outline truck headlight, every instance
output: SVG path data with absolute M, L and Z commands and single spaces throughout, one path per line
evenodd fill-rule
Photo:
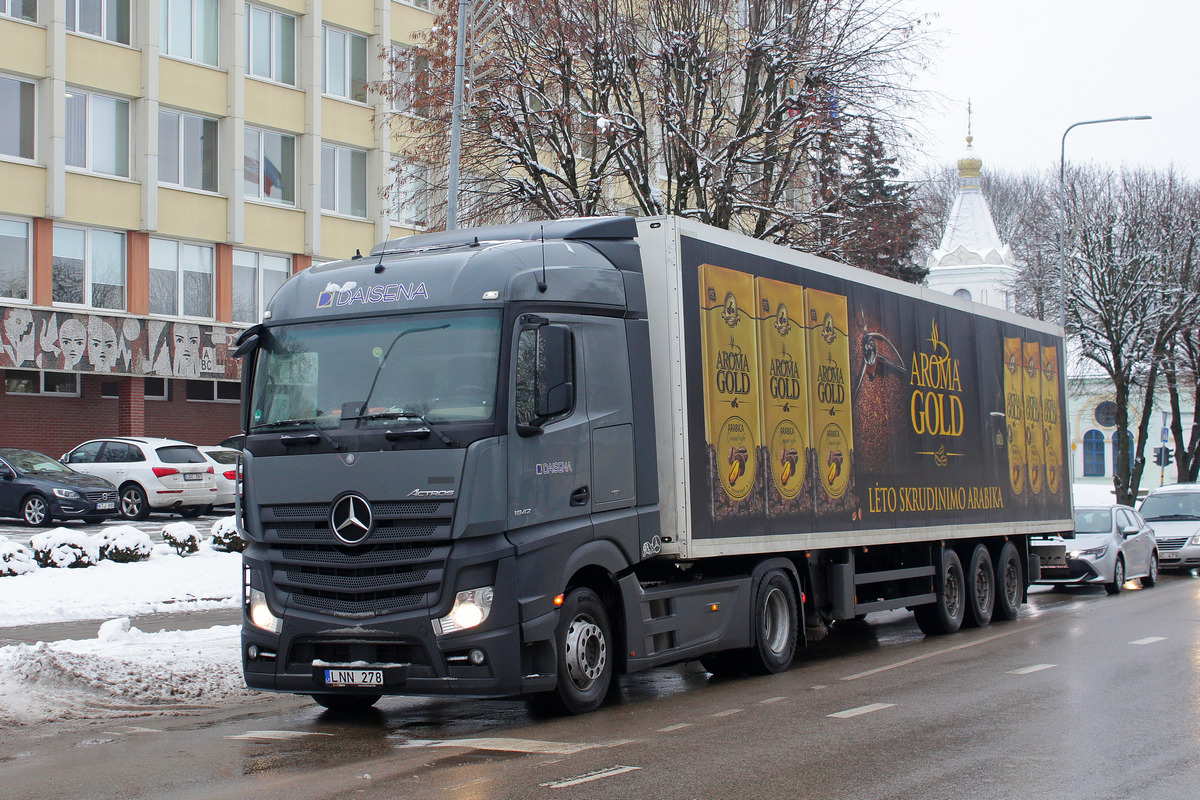
M 1107 552 L 1108 544 L 1103 546 L 1084 550 L 1075 550 L 1070 552 L 1070 557 L 1073 558 L 1087 557 L 1099 559 L 1105 556 Z
M 484 622 L 489 616 L 493 598 L 493 587 L 488 586 L 470 590 L 458 592 L 449 614 L 435 621 L 436 632 L 441 635 L 475 627 Z
M 248 598 L 248 617 L 254 626 L 277 635 L 281 629 L 281 619 L 274 615 L 268 605 L 264 592 L 254 588 L 250 588 Z
M 80 499 L 80 495 L 75 491 L 70 489 L 54 488 L 53 491 L 54 495 L 60 498 L 69 499 Z

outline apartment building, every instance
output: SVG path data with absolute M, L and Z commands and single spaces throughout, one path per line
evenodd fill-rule
M 289 276 L 319 262 L 366 252 L 374 243 L 422 229 L 425 202 L 411 186 L 393 192 L 393 139 L 377 121 L 393 110 L 367 87 L 388 74 L 384 53 L 433 23 L 429 0 L 36 0 L 0 0 L 0 378 L 0 445 L 31 447 L 57 456 L 81 440 L 100 435 L 157 435 L 211 444 L 239 430 L 240 363 L 230 355 L 238 332 L 259 320 L 267 301 Z

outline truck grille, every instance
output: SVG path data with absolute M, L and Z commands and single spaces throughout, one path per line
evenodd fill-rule
M 437 601 L 449 552 L 454 503 L 448 502 L 382 502 L 373 504 L 375 523 L 370 535 L 359 545 L 347 546 L 336 538 L 329 526 L 329 504 L 312 504 L 266 507 L 263 511 L 264 542 L 268 545 L 268 570 L 279 601 L 292 607 L 344 617 L 359 618 L 429 607 Z
M 1190 537 L 1183 537 L 1161 538 L 1156 538 L 1159 551 L 1167 551 L 1180 550 Z

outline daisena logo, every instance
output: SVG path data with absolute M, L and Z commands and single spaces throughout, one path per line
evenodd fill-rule
M 561 474 L 574 472 L 571 461 L 559 461 L 557 462 L 543 462 L 536 465 L 535 471 L 537 475 Z
M 316 309 L 350 306 L 354 304 L 373 304 L 391 302 L 401 300 L 430 299 L 425 283 L 393 284 L 360 287 L 352 281 L 342 285 L 330 283 L 318 294 Z

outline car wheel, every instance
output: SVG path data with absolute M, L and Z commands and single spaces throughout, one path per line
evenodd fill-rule
M 965 574 L 966 582 L 966 612 L 964 618 L 964 624 L 970 627 L 983 627 L 990 623 L 994 612 L 996 591 L 994 569 L 990 555 L 985 545 L 977 544 L 971 554 Z
M 965 580 L 961 562 L 953 550 L 947 548 L 942 551 L 942 579 L 934 602 L 918 606 L 913 611 L 920 630 L 927 635 L 940 635 L 953 633 L 960 629 L 965 613 L 966 601 Z
M 21 513 L 23 520 L 27 525 L 36 527 L 47 526 L 53 521 L 46 499 L 38 494 L 32 494 L 24 499 L 21 506 Z
M 1157 552 L 1155 551 L 1151 553 L 1150 563 L 1148 569 L 1148 574 L 1141 578 L 1141 583 L 1144 588 L 1152 587 L 1156 585 L 1159 571 L 1159 560 Z
M 119 502 L 120 513 L 123 518 L 133 520 L 144 520 L 149 516 L 150 508 L 144 491 L 138 484 L 129 484 L 121 488 Z
M 1106 592 L 1111 595 L 1117 595 L 1122 591 L 1125 580 L 1125 566 L 1123 557 L 1118 556 L 1114 566 L 1114 578 L 1112 582 L 1105 585 Z
M 1004 544 L 995 562 L 996 580 L 996 599 L 994 617 L 1005 620 L 1013 620 L 1017 619 L 1024 594 L 1024 577 L 1020 555 L 1015 545 L 1011 541 Z
M 571 714 L 587 713 L 600 707 L 605 700 L 613 679 L 615 654 L 607 612 L 598 595 L 589 588 L 577 588 L 568 593 L 560 610 L 560 617 L 555 634 L 557 654 L 557 686 L 555 692 L 538 699 Z
M 312 699 L 322 706 L 336 713 L 360 713 L 372 707 L 380 699 L 380 695 L 369 694 L 363 695 L 341 694 L 312 694 Z

